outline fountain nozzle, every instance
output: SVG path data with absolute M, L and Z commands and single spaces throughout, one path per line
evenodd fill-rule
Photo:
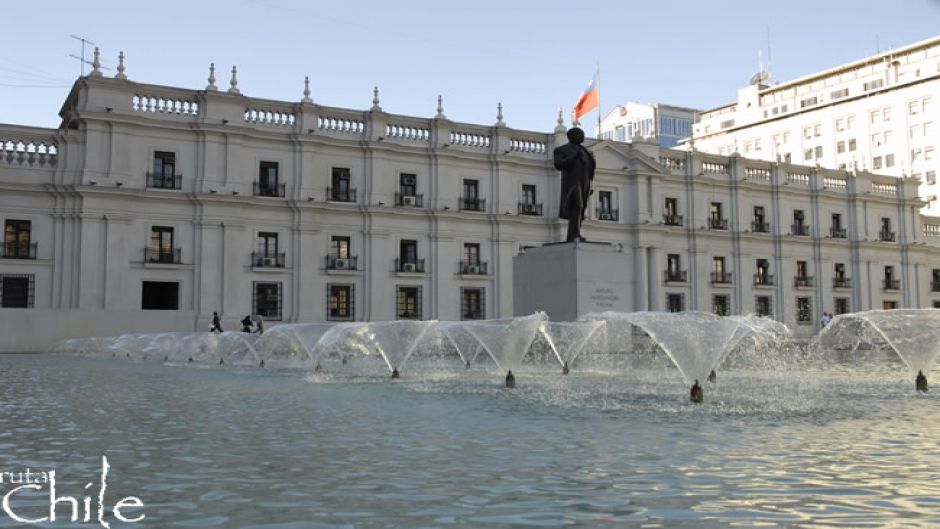
M 923 374 L 922 370 L 919 370 L 915 382 L 915 386 L 917 391 L 926 393 L 928 390 L 928 384 L 926 376 Z
M 470 369 L 471 365 L 469 361 L 466 361 L 465 363 L 465 367 L 466 369 Z
M 697 379 L 695 380 L 691 388 L 690 395 L 690 399 L 692 403 L 702 403 L 704 400 L 704 392 Z
M 714 369 L 709 373 L 707 380 L 711 383 L 715 383 L 717 380 L 717 375 Z
M 314 372 L 317 373 L 321 372 L 322 370 L 321 364 L 317 363 L 314 369 Z
M 511 370 L 510 369 L 507 373 L 505 380 L 505 387 L 508 388 L 514 388 L 515 386 L 515 378 Z
M 261 359 L 259 363 L 259 367 L 262 368 L 266 367 L 265 366 L 265 363 L 264 359 Z
M 400 378 L 400 374 L 397 368 L 395 368 L 392 370 L 391 377 L 392 379 L 396 379 Z
M 224 363 L 224 359 L 222 358 L 220 358 L 219 363 L 219 365 L 223 365 Z

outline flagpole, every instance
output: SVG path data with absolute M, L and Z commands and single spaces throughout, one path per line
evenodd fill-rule
M 597 93 L 598 110 L 597 121 L 597 139 L 600 140 L 601 138 L 601 110 L 600 87 L 599 64 L 599 60 L 596 67 Z

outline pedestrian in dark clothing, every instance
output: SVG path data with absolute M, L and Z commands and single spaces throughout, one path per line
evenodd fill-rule
M 220 318 L 217 312 L 213 312 L 212 324 L 210 328 L 210 332 L 215 332 L 222 333 L 223 331 L 221 325 Z
M 252 333 L 252 321 L 250 315 L 246 315 L 244 319 L 239 322 L 243 325 L 242 332 L 247 333 Z

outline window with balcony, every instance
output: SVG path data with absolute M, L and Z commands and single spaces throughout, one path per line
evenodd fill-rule
M 794 287 L 813 287 L 813 277 L 808 275 L 808 265 L 807 261 L 796 261 L 796 274 L 794 280 Z
M 354 300 L 354 285 L 348 284 L 328 284 L 327 315 L 328 321 L 350 321 L 355 319 Z
M 598 220 L 609 221 L 618 221 L 618 210 L 613 208 L 612 192 L 608 190 L 598 191 L 598 205 L 596 213 Z
M 678 293 L 670 293 L 666 295 L 666 308 L 667 312 L 675 313 L 679 312 L 683 312 L 685 309 L 684 298 L 684 294 Z
M 685 271 L 681 270 L 681 258 L 680 254 L 667 254 L 667 266 L 665 274 L 665 282 L 684 282 L 687 280 Z
M 932 292 L 940 292 L 940 269 L 932 269 L 931 276 L 931 284 L 930 282 Z
M 328 200 L 335 202 L 356 202 L 356 189 L 351 187 L 351 177 L 350 168 L 334 167 L 331 170 L 331 185 L 327 191 Z
M 726 262 L 725 257 L 713 257 L 712 265 L 711 280 L 712 283 L 725 284 L 729 284 L 732 282 L 730 273 L 726 269 Z
M 25 220 L 8 219 L 5 221 L 4 240 L 4 244 L 2 250 L 2 257 L 12 259 L 36 259 L 37 243 L 31 241 L 31 221 Z
M 254 187 L 254 194 L 258 196 L 269 197 L 285 197 L 285 187 L 279 178 L 279 165 L 277 162 L 263 161 L 259 165 L 259 177 Z
M 0 308 L 33 308 L 34 304 L 35 278 L 34 274 L 0 274 Z
M 257 239 L 257 251 L 253 253 L 252 260 L 253 266 L 260 267 L 272 267 L 281 268 L 285 267 L 285 254 L 278 251 L 278 233 L 274 232 L 259 232 Z
M 888 217 L 882 217 L 880 225 L 881 225 L 879 236 L 881 241 L 888 242 L 895 242 L 896 238 L 896 234 L 891 228 L 891 219 Z
M 474 179 L 463 179 L 463 193 L 460 199 L 460 209 L 468 211 L 485 211 L 485 200 L 479 197 L 479 181 Z
M 181 253 L 179 248 L 174 247 L 174 228 L 163 226 L 152 226 L 150 234 L 150 244 L 145 250 L 145 262 L 153 263 L 174 264 L 181 264 Z
M 462 256 L 460 264 L 460 273 L 467 275 L 487 275 L 487 268 L 486 263 L 481 260 L 480 243 L 464 243 L 463 248 Z
M 400 243 L 397 272 L 424 273 L 424 259 L 418 259 L 418 244 L 416 240 L 410 240 L 402 239 Z
M 771 317 L 773 312 L 772 309 L 772 297 L 768 296 L 756 296 L 755 301 L 755 314 L 758 316 Z
M 724 230 L 728 230 L 727 220 L 723 216 L 723 206 L 721 202 L 711 202 L 709 208 L 709 228 L 713 229 Z
M 142 281 L 142 310 L 179 310 L 179 282 Z
M 833 274 L 833 288 L 850 288 L 851 284 L 850 280 L 847 276 L 846 271 L 846 267 L 844 263 L 834 263 Z
M 518 214 L 525 215 L 542 216 L 542 204 L 537 203 L 536 190 L 536 185 L 524 184 L 522 186 L 521 195 L 522 199 L 518 206 Z
M 774 279 L 772 274 L 770 274 L 770 262 L 766 259 L 757 259 L 755 264 L 756 266 L 755 271 L 754 284 L 760 286 L 768 286 L 774 284 Z
M 258 315 L 264 320 L 269 320 L 278 321 L 282 319 L 283 294 L 281 282 L 253 282 L 252 310 L 252 314 Z
M 791 231 L 793 235 L 808 236 L 809 234 L 809 228 L 805 221 L 805 216 L 804 211 L 799 209 L 793 211 L 793 223 Z
M 796 297 L 796 309 L 797 323 L 803 325 L 812 324 L 813 320 L 812 313 L 812 305 L 810 297 Z
M 396 195 L 396 206 L 419 207 L 423 207 L 423 194 L 417 193 L 417 175 L 410 173 L 401 173 L 399 176 L 399 189 Z
M 766 221 L 765 208 L 762 206 L 754 206 L 753 210 L 752 231 L 759 233 L 769 233 L 770 229 L 769 223 Z
M 176 156 L 174 152 L 155 151 L 153 161 L 152 172 L 147 173 L 147 187 L 166 189 L 181 189 L 181 184 L 182 176 L 176 173 Z
M 330 249 L 327 258 L 326 266 L 327 270 L 358 270 L 357 257 L 351 254 L 351 238 L 347 236 L 337 236 L 335 235 L 330 237 Z
M 832 213 L 831 218 L 830 237 L 835 238 L 846 239 L 846 229 L 842 227 L 841 214 L 837 213 Z
M 400 320 L 418 320 L 422 319 L 422 288 L 419 286 L 398 286 L 396 298 L 396 318 Z
M 730 313 L 730 303 L 728 295 L 713 295 L 712 300 L 713 313 L 720 316 L 728 316 Z
M 461 305 L 461 316 L 462 320 L 479 320 L 485 318 L 485 305 L 484 298 L 485 292 L 483 288 L 476 288 L 464 287 L 460 289 Z
M 886 290 L 896 290 L 900 289 L 900 280 L 895 278 L 895 271 L 894 266 L 884 266 L 884 281 L 883 288 Z
M 664 203 L 664 212 L 663 216 L 664 224 L 670 226 L 683 226 L 683 217 L 677 212 L 679 211 L 677 198 L 670 197 L 666 197 Z

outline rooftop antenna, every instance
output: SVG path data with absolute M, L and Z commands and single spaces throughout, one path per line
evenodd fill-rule
M 92 61 L 85 60 L 85 45 L 88 44 L 93 46 L 97 44 L 83 37 L 72 34 L 71 33 L 70 37 L 81 42 L 81 57 L 74 54 L 69 54 L 69 56 L 80 61 L 81 67 L 80 73 L 83 78 L 84 75 L 84 68 L 85 64 L 92 65 Z M 102 69 L 110 70 L 110 68 L 105 67 L 101 66 Z
M 772 75 L 772 68 L 771 47 L 770 30 L 769 26 L 766 27 L 767 43 L 767 75 L 768 81 Z

